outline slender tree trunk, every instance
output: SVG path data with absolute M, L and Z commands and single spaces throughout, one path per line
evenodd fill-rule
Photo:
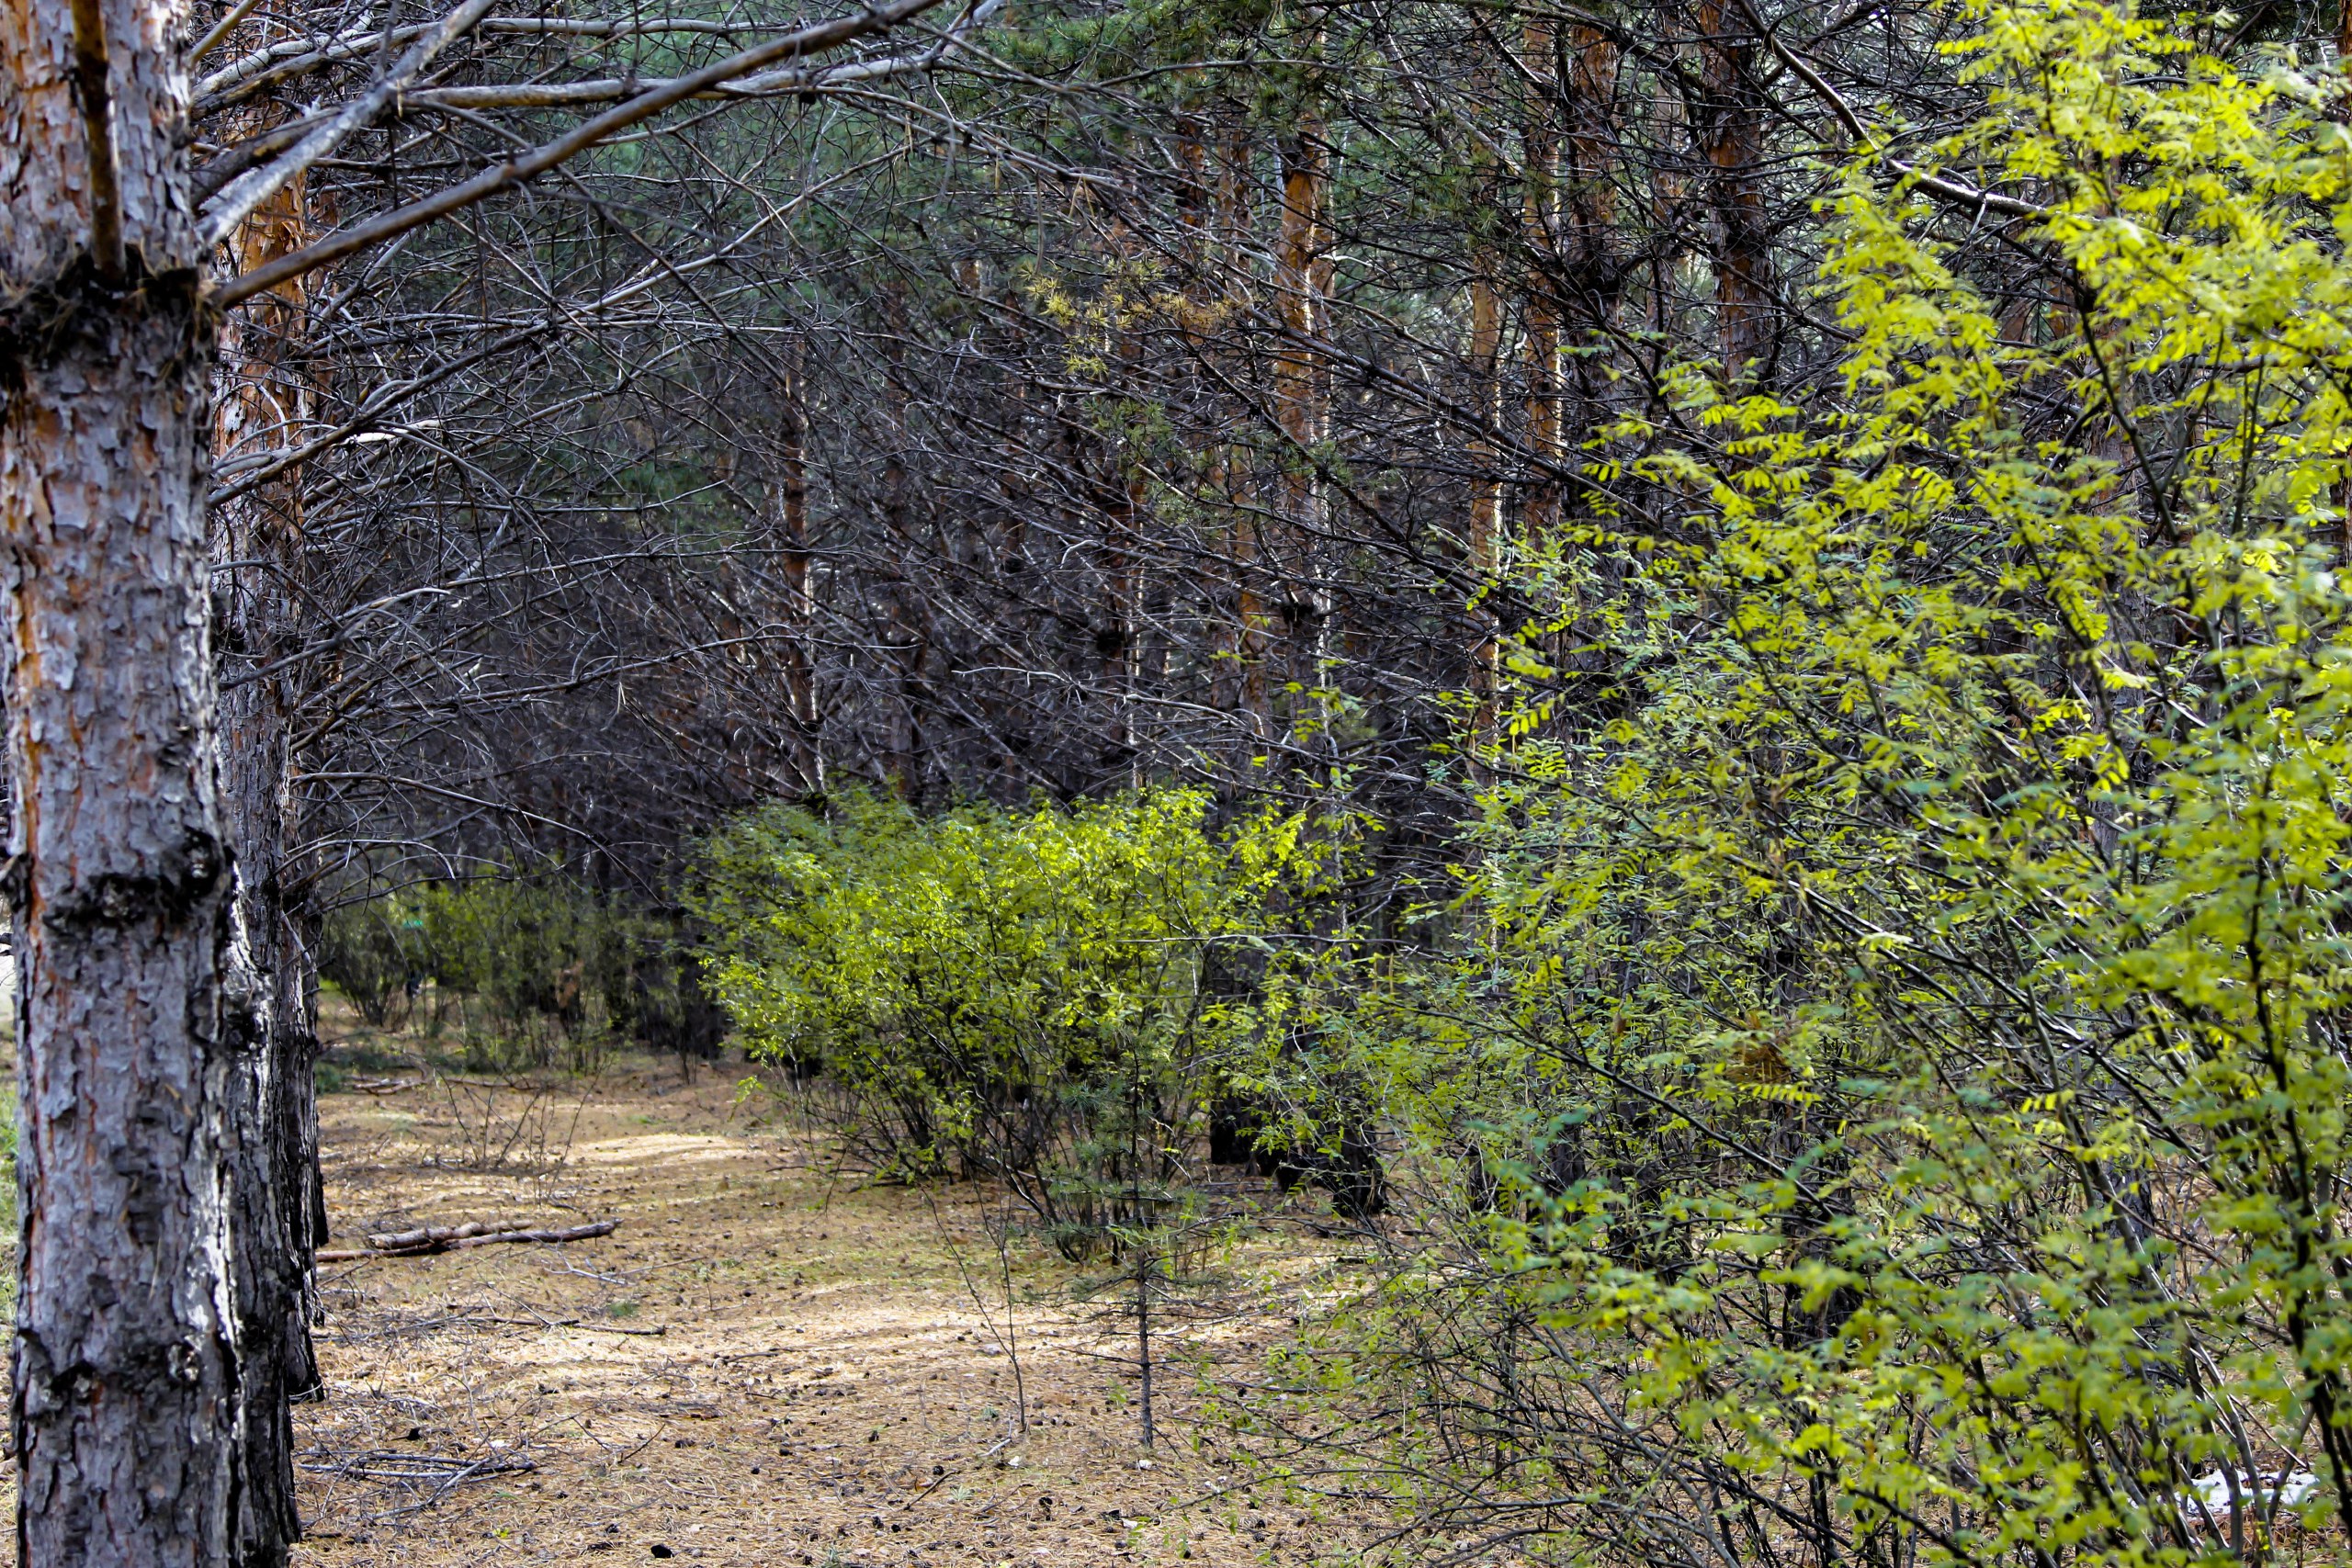
M 1484 266 L 1487 256 L 1478 256 L 1472 264 L 1482 268 L 1470 282 L 1470 387 L 1477 397 L 1479 429 L 1470 439 L 1470 571 L 1478 604 L 1472 607 L 1478 637 L 1470 646 L 1470 685 L 1477 697 L 1477 730 L 1481 736 L 1494 727 L 1496 699 L 1503 681 L 1503 625 L 1500 621 L 1500 566 L 1503 562 L 1503 477 L 1500 473 L 1500 430 L 1503 426 L 1503 382 L 1496 372 L 1503 354 L 1503 298 Z
M 10 637 L 7 734 L 17 805 L 8 872 L 19 965 L 21 1275 L 11 1385 L 21 1563 L 139 1568 L 230 1562 L 243 1487 L 229 1149 L 239 1066 L 221 1016 L 231 903 L 216 775 L 215 680 L 209 640 L 203 492 L 212 351 L 182 149 L 187 81 L 170 52 L 186 18 L 163 0 L 17 0 L 0 19 L 0 494 Z
M 1714 260 L 1718 333 L 1725 378 L 1733 383 L 1761 378 L 1769 367 L 1772 348 L 1770 233 L 1763 187 L 1765 110 L 1753 72 L 1758 42 L 1732 0 L 1697 0 L 1697 17 L 1701 60 L 1701 97 L 1693 126 L 1708 169 L 1709 195 L 1716 227 Z
M 220 561 L 242 563 L 220 576 L 216 629 L 226 652 L 243 655 L 243 669 L 232 669 L 220 700 L 220 790 L 232 877 L 223 1016 L 233 1135 L 224 1155 L 232 1209 L 243 1479 L 239 1492 L 238 1561 L 249 1563 L 277 1562 L 300 1531 L 295 1504 L 290 1403 L 317 1394 L 320 1380 L 309 1327 L 317 1307 L 312 1256 L 326 1230 L 318 1166 L 313 941 L 301 904 L 306 870 L 296 862 L 300 836 L 290 741 L 293 693 L 288 672 L 273 669 L 300 620 L 286 587 L 299 565 L 300 543 L 273 503 L 294 502 L 290 485 L 235 503 L 214 524 L 214 550 Z
M 1272 705 L 1267 675 L 1267 607 L 1261 585 L 1264 553 L 1258 508 L 1258 479 L 1246 447 L 1225 447 L 1229 482 L 1227 514 L 1232 520 L 1228 546 L 1235 597 L 1229 649 L 1235 669 L 1236 705 L 1247 720 L 1243 756 L 1237 760 L 1246 768 L 1254 747 L 1272 739 Z M 1219 175 L 1216 231 L 1221 263 L 1236 274 L 1228 283 L 1228 296 L 1238 298 L 1247 291 L 1245 264 L 1238 259 L 1254 226 L 1250 197 L 1252 148 L 1245 119 L 1238 118 L 1228 131 Z
M 314 1080 L 317 1043 L 312 1021 L 310 953 L 286 894 L 300 877 L 289 856 L 292 802 L 285 682 L 270 675 L 232 688 L 222 697 L 220 788 L 233 875 L 223 1023 L 233 1134 L 224 1156 L 232 1213 L 243 1483 L 239 1490 L 238 1561 L 251 1564 L 282 1561 L 287 1544 L 298 1538 L 290 1404 L 316 1393 L 320 1381 L 309 1330 L 315 1300 L 311 1257 L 325 1234 L 318 1177 Z M 266 607 L 246 601 L 223 616 L 223 637 L 266 631 L 277 624 Z
M 1123 452 L 1114 445 L 1105 455 L 1114 470 L 1106 479 L 1112 536 L 1105 553 L 1102 604 L 1103 626 L 1097 636 L 1097 649 L 1108 711 L 1106 763 L 1114 763 L 1125 773 L 1129 787 L 1142 787 L 1145 768 L 1135 713 L 1141 682 L 1143 648 L 1140 628 L 1142 575 L 1136 554 L 1136 525 L 1145 502 L 1140 478 L 1118 471 L 1127 467 Z
M 1525 531 L 1530 539 L 1545 539 L 1557 529 L 1562 491 L 1555 471 L 1562 460 L 1561 355 L 1561 311 L 1556 283 L 1560 153 L 1553 93 L 1548 89 L 1555 74 L 1555 37 L 1551 22 L 1538 14 L 1526 22 L 1521 44 L 1525 70 L 1535 85 L 1529 96 L 1522 126 L 1523 168 L 1522 191 L 1523 236 L 1528 254 L 1523 350 L 1525 374 L 1524 412 L 1531 466 L 1524 509 Z
M 1500 682 L 1499 573 L 1502 536 L 1502 487 L 1499 444 L 1501 389 L 1498 372 L 1502 330 L 1501 299 L 1493 276 L 1494 257 L 1484 246 L 1474 248 L 1470 299 L 1470 367 L 1479 424 L 1469 443 L 1470 479 L 1468 547 L 1476 599 L 1472 611 L 1476 630 L 1471 654 L 1473 692 L 1477 703 L 1475 728 L 1481 741 L 1490 734 L 1496 721 Z
M 1148 1449 L 1156 1445 L 1156 1427 L 1153 1396 L 1153 1355 L 1150 1334 L 1150 1292 L 1157 1254 L 1148 1247 L 1139 1249 L 1136 1301 L 1138 1344 L 1140 1430 L 1142 1445 Z
M 1622 54 L 1616 44 L 1596 28 L 1579 24 L 1568 28 L 1566 92 L 1567 156 L 1561 210 L 1559 245 L 1563 303 L 1578 344 L 1606 340 L 1615 320 L 1623 290 L 1617 238 L 1616 166 L 1618 152 L 1615 103 Z M 1576 355 L 1570 371 L 1576 384 L 1572 442 L 1580 446 L 1605 420 L 1611 385 L 1600 369 L 1607 362 L 1591 355 Z M 1579 479 L 1570 484 L 1566 505 L 1578 515 L 1589 512 L 1585 484 Z
M 802 793 L 812 797 L 821 794 L 825 785 L 820 714 L 818 703 L 814 654 L 815 608 L 810 581 L 811 557 L 808 538 L 808 480 L 806 446 L 808 417 L 801 344 L 797 340 L 786 349 L 786 383 L 782 389 L 782 444 L 779 480 L 786 623 L 790 630 L 785 655 L 787 699 L 794 739 L 794 766 Z
M 914 581 L 900 572 L 887 585 L 885 641 L 891 653 L 896 701 L 891 705 L 887 765 L 889 784 L 899 798 L 920 808 L 923 803 L 926 773 L 924 719 L 929 704 L 928 670 L 931 643 L 929 609 Z M 903 290 L 895 285 L 885 293 L 885 313 L 888 327 L 884 393 L 888 428 L 894 438 L 885 462 L 882 501 L 886 531 L 894 547 L 913 554 L 918 547 L 914 530 L 917 482 L 906 458 L 914 443 L 909 422 L 909 384 L 902 359 L 910 336 Z
M 290 1403 L 316 1394 L 320 1380 L 309 1327 L 317 1308 L 312 1255 L 327 1231 L 317 1157 L 313 939 L 301 908 L 306 869 L 295 863 L 301 838 L 292 751 L 293 676 L 280 665 L 300 637 L 301 479 L 293 473 L 226 506 L 210 519 L 219 652 L 222 654 L 220 795 L 233 875 L 224 1036 L 232 1046 L 235 1134 L 227 1156 L 234 1226 L 241 1416 L 245 1481 L 239 1493 L 239 1561 L 275 1562 L 300 1531 L 295 1503 Z M 311 420 L 310 384 L 284 350 L 303 327 L 304 286 L 297 282 L 254 300 L 222 329 L 216 434 L 220 456 L 287 446 Z M 241 271 L 289 253 L 316 236 L 299 178 L 254 214 L 232 242 Z
M 1212 174 L 1209 138 L 1213 123 L 1205 107 L 1198 107 L 1180 121 L 1177 157 L 1184 177 L 1177 200 L 1185 303 L 1184 335 L 1193 361 L 1187 389 L 1196 411 L 1214 406 L 1205 368 L 1214 351 L 1207 324 L 1228 288 L 1217 271 L 1228 262 L 1238 185 L 1238 149 L 1229 149 Z M 1236 581 L 1232 615 L 1226 614 L 1226 588 L 1238 553 L 1229 547 L 1221 558 L 1204 560 L 1200 585 L 1215 623 L 1206 649 L 1205 681 L 1212 707 L 1221 712 L 1241 711 L 1238 660 L 1244 635 L 1238 618 L 1240 585 Z M 1213 505 L 1222 505 L 1232 535 L 1248 526 L 1238 503 L 1233 447 L 1225 440 L 1212 438 L 1204 456 L 1202 487 Z
M 926 677 L 928 645 L 924 615 L 914 600 L 919 590 L 903 580 L 890 583 L 886 589 L 888 625 L 886 641 L 894 669 L 887 767 L 890 787 L 899 799 L 920 807 L 924 800 L 923 719 L 928 698 Z
M 1322 582 L 1323 489 L 1312 468 L 1326 425 L 1321 341 L 1327 327 L 1324 299 L 1329 272 L 1323 209 L 1327 155 L 1321 125 L 1312 110 L 1301 109 L 1297 130 L 1281 139 L 1283 194 L 1274 285 L 1283 332 L 1273 369 L 1275 413 L 1285 442 L 1279 512 L 1284 535 L 1280 546 L 1294 681 L 1315 684 L 1323 623 L 1331 608 Z
M 1144 576 L 1139 558 L 1148 496 L 1142 469 L 1125 432 L 1111 439 L 1096 438 L 1100 466 L 1098 505 L 1104 521 L 1102 619 L 1095 639 L 1106 706 L 1104 765 L 1122 769 L 1130 787 L 1140 788 L 1145 777 L 1136 711 L 1143 667 L 1142 617 Z M 1125 327 L 1115 329 L 1117 361 L 1128 384 L 1141 384 L 1142 344 L 1139 333 Z M 1114 223 L 1111 243 L 1123 263 L 1132 262 L 1135 252 L 1123 224 Z
M 1502 367 L 1506 303 L 1502 282 L 1510 265 L 1492 226 L 1505 190 L 1495 160 L 1483 142 L 1472 142 L 1469 152 L 1475 174 L 1466 220 L 1469 307 L 1467 364 L 1474 425 L 1464 445 L 1468 471 L 1465 545 L 1472 591 L 1469 686 L 1474 699 L 1472 778 L 1483 778 L 1486 770 L 1476 751 L 1492 739 L 1498 719 L 1501 651 L 1500 570 L 1504 553 L 1504 396 Z M 1470 73 L 1471 101 L 1488 113 L 1498 96 L 1498 75 L 1488 33 L 1483 28 L 1470 46 L 1476 51 Z
M 1615 317 L 1620 287 L 1616 256 L 1617 197 L 1613 181 L 1619 152 L 1614 107 L 1623 52 L 1607 35 L 1591 26 L 1577 25 L 1568 28 L 1566 92 L 1567 165 L 1565 171 L 1560 243 L 1567 306 L 1594 328 L 1604 326 Z

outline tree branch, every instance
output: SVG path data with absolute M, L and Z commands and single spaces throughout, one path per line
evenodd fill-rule
M 425 31 L 382 77 L 324 123 L 312 130 L 287 152 L 231 182 L 208 206 L 202 238 L 208 248 L 224 243 L 248 217 L 300 174 L 332 152 L 350 132 L 372 121 L 451 42 L 466 34 L 490 9 L 496 0 L 467 0 L 435 27 Z
M 796 32 L 648 90 L 586 121 L 563 137 L 483 171 L 471 179 L 349 228 L 227 281 L 214 296 L 224 308 L 338 259 L 463 209 L 488 197 L 524 185 L 604 141 L 676 105 L 787 60 L 801 59 L 885 30 L 936 7 L 944 0 L 896 0 Z M 818 74 L 797 67 L 775 75 L 778 82 Z

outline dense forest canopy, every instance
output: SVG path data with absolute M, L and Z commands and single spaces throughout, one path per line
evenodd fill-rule
M 0 209 L 17 949 L 23 957 L 24 1243 L 14 1398 L 27 1562 L 63 1562 L 100 1529 L 128 1562 L 281 1562 L 293 1531 L 286 1402 L 307 1391 L 320 1216 L 311 1090 L 319 971 L 379 1022 L 435 983 L 522 1066 L 585 1068 L 601 1031 L 695 1055 L 720 1036 L 825 1085 L 837 1136 L 880 1177 L 1001 1183 L 1066 1258 L 1119 1271 L 1138 1307 L 1181 1289 L 1210 1166 L 1251 1162 L 1361 1234 L 1377 1284 L 1311 1325 L 1227 1418 L 1280 1450 L 1295 1483 L 1378 1502 L 1398 1555 L 1673 1565 L 2150 1562 L 2339 1551 L 2352 1536 L 2352 1243 L 2345 1233 L 2352 511 L 2352 11 L 2019 3 L 942 0 L 791 15 L 738 4 L 633 7 L 28 0 L 8 26 L 8 206 Z

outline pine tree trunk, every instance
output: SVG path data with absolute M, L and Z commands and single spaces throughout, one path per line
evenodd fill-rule
M 1558 528 L 1561 490 L 1555 472 L 1563 463 L 1561 388 L 1562 313 L 1555 282 L 1558 255 L 1560 153 L 1552 84 L 1555 62 L 1555 36 L 1550 20 L 1538 13 L 1526 22 L 1522 41 L 1523 68 L 1532 84 L 1523 119 L 1522 233 L 1532 261 L 1527 270 L 1523 349 L 1526 380 L 1524 408 L 1530 469 L 1523 515 L 1524 531 L 1530 542 L 1547 540 Z
M 1714 263 L 1718 334 L 1725 378 L 1732 383 L 1763 378 L 1771 360 L 1773 275 L 1769 214 L 1763 188 L 1766 111 L 1754 73 L 1758 42 L 1752 28 L 1727 0 L 1697 0 L 1697 22 L 1701 58 L 1701 96 L 1693 120 L 1701 152 L 1708 165 L 1708 190 L 1716 227 Z
M 1274 736 L 1268 671 L 1268 611 L 1261 581 L 1264 552 L 1257 478 L 1247 447 L 1237 444 L 1221 447 L 1226 509 L 1230 521 L 1227 547 L 1233 591 L 1233 614 L 1219 647 L 1222 671 L 1229 674 L 1232 701 L 1225 705 L 1246 721 L 1236 758 L 1237 776 L 1244 776 L 1258 748 Z M 1229 302 L 1240 298 L 1239 283 L 1248 276 L 1233 260 L 1254 232 L 1250 178 L 1254 153 L 1247 121 L 1238 116 L 1227 128 L 1212 224 L 1221 265 L 1227 270 L 1223 294 Z
M 1477 704 L 1473 729 L 1481 741 L 1489 738 L 1497 721 L 1500 680 L 1499 571 L 1502 560 L 1502 482 L 1499 475 L 1500 381 L 1498 375 L 1502 338 L 1501 297 L 1494 279 L 1497 262 L 1488 246 L 1473 244 L 1470 291 L 1469 368 L 1479 425 L 1467 443 L 1471 470 L 1467 540 L 1475 603 L 1472 613 L 1476 631 L 1471 652 L 1470 684 Z
M 808 408 L 801 363 L 806 348 L 797 340 L 786 349 L 786 379 L 780 401 L 783 424 L 779 490 L 785 621 L 789 632 L 784 657 L 795 773 L 801 795 L 812 799 L 821 795 L 825 785 L 822 732 L 814 654 L 815 617 L 808 520 L 807 441 Z
M 1566 87 L 1568 166 L 1565 173 L 1560 228 L 1562 297 L 1580 347 L 1607 341 L 1613 333 L 1623 285 L 1615 186 L 1619 153 L 1615 103 L 1622 56 L 1616 44 L 1595 28 L 1577 24 L 1567 29 Z M 1584 352 L 1573 357 L 1576 388 L 1562 394 L 1575 399 L 1568 444 L 1579 447 L 1608 418 L 1607 404 L 1613 392 L 1605 357 Z M 1571 480 L 1568 503 L 1579 517 L 1592 513 L 1591 493 L 1585 480 Z
M 282 662 L 300 637 L 302 485 L 295 473 L 220 507 L 209 521 L 216 594 L 215 649 L 222 655 L 220 798 L 233 874 L 225 1025 L 236 1052 L 232 1079 L 236 1134 L 228 1153 L 234 1231 L 243 1464 L 238 1537 L 241 1562 L 276 1562 L 298 1534 L 289 1404 L 316 1393 L 320 1380 L 309 1328 L 317 1306 L 312 1255 L 327 1232 L 317 1158 L 313 938 L 301 910 L 302 869 L 291 859 L 300 840 L 290 741 L 294 691 Z M 302 286 L 296 283 L 251 301 L 222 331 L 215 453 L 244 457 L 286 442 L 285 419 L 311 419 L 310 386 L 285 351 L 302 329 Z M 247 221 L 231 243 L 240 271 L 270 262 L 316 237 L 302 181 L 293 182 Z
M 185 18 L 158 0 L 17 0 L 0 19 L 0 511 L 10 637 L 7 736 L 17 803 L 8 874 L 19 964 L 21 1276 L 12 1393 L 21 1563 L 125 1567 L 225 1563 L 235 1548 L 242 1473 L 228 1148 L 238 1068 L 221 1016 L 230 897 L 218 795 L 202 483 L 209 429 L 205 404 L 211 350 L 181 143 L 187 83 L 168 51 Z
M 1283 196 L 1279 237 L 1274 255 L 1274 286 L 1283 330 L 1283 343 L 1273 360 L 1275 416 L 1284 440 L 1281 479 L 1279 566 L 1284 579 L 1283 610 L 1290 640 L 1290 681 L 1307 687 L 1317 686 L 1331 604 L 1323 581 L 1324 488 L 1314 469 L 1328 429 L 1322 341 L 1328 327 L 1325 302 L 1329 275 L 1324 210 L 1328 154 L 1321 124 L 1311 107 L 1301 107 L 1296 131 L 1279 139 Z
M 315 1303 L 311 1257 L 325 1235 L 317 1155 L 310 942 L 304 941 L 286 892 L 299 879 L 288 855 L 293 824 L 285 683 L 272 675 L 232 686 L 221 700 L 222 797 L 233 874 L 224 1029 L 233 1051 L 229 1063 L 234 1135 L 226 1153 L 233 1237 L 243 1485 L 240 1487 L 239 1562 L 282 1562 L 285 1545 L 300 1536 L 295 1505 L 290 1403 L 315 1393 L 320 1382 L 309 1330 Z M 272 630 L 278 623 L 247 583 L 233 600 L 223 631 L 230 636 Z

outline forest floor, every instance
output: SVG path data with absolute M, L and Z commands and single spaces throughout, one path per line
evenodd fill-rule
M 1205 1379 L 1253 1380 L 1283 1302 L 1326 1287 L 1341 1260 L 1313 1231 L 1247 1262 L 1251 1311 L 1197 1316 L 1160 1344 L 1155 1447 L 1140 1445 L 1133 1325 L 1048 1251 L 1017 1239 L 1001 1259 L 1003 1201 L 968 1184 L 923 1190 L 862 1183 L 775 1098 L 739 1093 L 746 1068 L 639 1061 L 590 1077 L 505 1083 L 400 1069 L 366 1040 L 330 1050 L 322 1106 L 323 1164 L 334 1248 L 382 1231 L 467 1221 L 619 1222 L 612 1235 L 559 1246 L 507 1245 L 322 1266 L 323 1398 L 296 1410 L 307 1565 L 616 1564 L 668 1558 L 739 1565 L 1289 1563 L 1353 1560 L 1358 1531 L 1266 1482 L 1199 1413 Z

